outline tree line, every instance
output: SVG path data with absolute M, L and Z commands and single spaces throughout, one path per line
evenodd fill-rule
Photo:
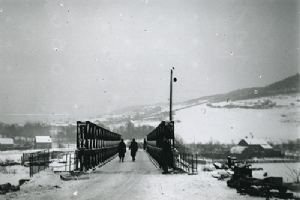
M 11 124 L 1 123 L 0 121 L 0 134 L 2 137 L 13 138 L 18 138 L 20 141 L 20 138 L 33 138 L 36 136 L 53 136 L 53 137 L 58 139 L 59 140 L 76 141 L 76 126 L 74 125 L 62 126 L 57 126 L 55 127 L 51 125 L 45 123 L 39 122 L 28 122 L 23 125 L 15 124 Z M 54 135 L 51 132 L 53 129 L 57 130 Z
M 15 139 L 20 138 L 33 138 L 36 136 L 50 136 L 54 139 L 61 142 L 76 142 L 76 126 L 71 124 L 67 126 L 53 126 L 49 124 L 40 122 L 28 122 L 23 125 L 15 124 L 8 124 L 0 122 L 0 137 L 15 138 Z M 139 139 L 145 138 L 155 127 L 147 125 L 138 126 L 134 125 L 131 121 L 127 121 L 124 125 L 113 129 L 112 131 L 122 135 L 122 139 L 130 139 L 134 138 Z M 109 127 L 97 121 L 96 124 L 109 130 L 111 129 Z M 54 132 L 50 130 L 56 130 Z
M 146 138 L 146 137 L 149 133 L 155 129 L 155 127 L 147 125 L 143 125 L 141 127 L 140 125 L 136 126 L 135 124 L 130 121 L 127 121 L 124 125 L 113 129 L 113 132 L 120 134 L 121 134 L 123 139 L 130 139 L 134 138 L 139 139 Z

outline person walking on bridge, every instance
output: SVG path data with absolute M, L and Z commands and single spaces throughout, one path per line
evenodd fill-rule
M 126 151 L 126 146 L 122 138 L 121 141 L 118 146 L 118 150 L 120 161 L 120 162 L 124 162 L 124 159 Z
M 135 159 L 136 153 L 138 149 L 138 145 L 136 141 L 134 140 L 136 139 L 132 139 L 132 141 L 129 147 L 129 148 L 131 151 L 132 160 L 134 163 Z
M 145 138 L 143 144 L 143 148 L 145 151 L 147 147 L 147 143 Z

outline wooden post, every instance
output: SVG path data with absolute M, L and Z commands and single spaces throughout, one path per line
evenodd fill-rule
M 172 87 L 173 83 L 173 69 L 171 69 L 170 78 L 170 103 L 169 107 L 170 105 L 169 116 L 169 120 L 171 123 L 172 119 L 172 95 L 173 85 Z
M 65 163 L 65 171 L 67 171 L 67 154 L 65 154 L 66 159 L 65 157 L 66 160 Z

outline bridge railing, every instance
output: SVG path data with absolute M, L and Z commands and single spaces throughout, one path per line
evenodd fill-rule
M 190 153 L 182 152 L 176 148 L 175 144 L 174 131 L 174 121 L 168 122 L 162 121 L 154 130 L 147 135 L 147 151 L 154 160 L 159 164 L 160 168 L 166 165 L 170 168 L 176 169 L 180 169 L 188 173 L 193 174 L 197 173 L 197 167 L 198 163 L 197 162 L 198 156 Z M 163 146 L 166 138 L 171 147 L 170 150 L 165 150 Z
M 173 156 L 173 152 L 171 148 L 172 147 L 174 147 L 174 122 L 168 122 L 162 121 L 154 130 L 147 135 L 147 151 L 152 158 L 159 164 L 160 168 L 167 164 L 169 168 L 174 168 Z M 162 152 L 166 150 L 163 149 L 164 141 L 166 138 L 171 150 L 167 152 Z
M 184 171 L 190 174 L 197 174 L 198 168 L 198 156 L 197 154 L 185 153 L 178 151 L 178 152 L 173 155 L 175 155 L 174 157 L 175 163 L 175 167 Z
M 156 161 L 160 168 L 162 167 L 163 163 L 161 157 L 161 148 L 157 147 L 147 144 L 147 151 L 152 158 Z
M 102 163 L 104 163 L 115 155 L 117 154 L 118 144 L 121 138 L 121 135 L 112 132 L 88 121 L 84 122 L 77 121 L 77 149 L 75 153 L 76 155 L 76 169 L 81 171 L 86 170 L 93 168 Z

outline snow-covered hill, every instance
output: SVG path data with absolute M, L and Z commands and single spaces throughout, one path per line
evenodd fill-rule
M 212 103 L 204 99 L 197 101 L 193 101 L 175 104 L 174 109 L 175 132 L 176 136 L 182 138 L 187 143 L 201 142 L 204 143 L 212 141 L 215 142 L 227 143 L 236 142 L 245 137 L 265 138 L 267 141 L 278 142 L 285 141 L 291 139 L 295 139 L 300 137 L 300 93 L 296 94 L 289 94 L 235 101 L 227 101 Z M 145 108 L 142 113 L 139 111 L 128 113 L 121 115 L 109 115 L 94 119 L 91 121 L 100 121 L 112 129 L 125 124 L 129 119 L 136 125 L 146 125 L 157 126 L 163 120 L 168 120 L 168 105 L 162 105 L 160 106 Z
M 224 143 L 236 142 L 242 138 L 247 136 L 266 139 L 267 141 L 280 142 L 300 137 L 300 118 L 299 114 L 300 104 L 300 75 L 297 74 L 263 87 L 259 87 L 239 89 L 226 93 L 203 97 L 173 104 L 173 108 L 175 125 L 175 133 L 177 137 L 181 137 L 186 143 L 218 141 Z M 169 116 L 169 108 L 168 104 L 159 104 L 125 108 L 116 113 L 89 120 L 99 122 L 113 129 L 117 127 L 122 126 L 129 120 L 138 126 L 145 125 L 157 126 L 162 121 L 167 121 Z
M 244 100 L 232 102 L 222 102 L 211 104 L 203 104 L 180 110 L 175 113 L 175 119 L 177 122 L 175 128 L 175 134 L 183 139 L 186 143 L 217 141 L 225 143 L 237 142 L 239 140 L 247 136 L 249 137 L 264 138 L 269 141 L 285 141 L 289 139 L 295 139 L 300 137 L 300 118 L 299 114 L 300 104 L 300 96 L 295 94 L 293 95 L 282 95 L 264 98 L 260 98 L 248 100 Z M 273 105 L 271 106 L 257 106 L 259 105 Z

